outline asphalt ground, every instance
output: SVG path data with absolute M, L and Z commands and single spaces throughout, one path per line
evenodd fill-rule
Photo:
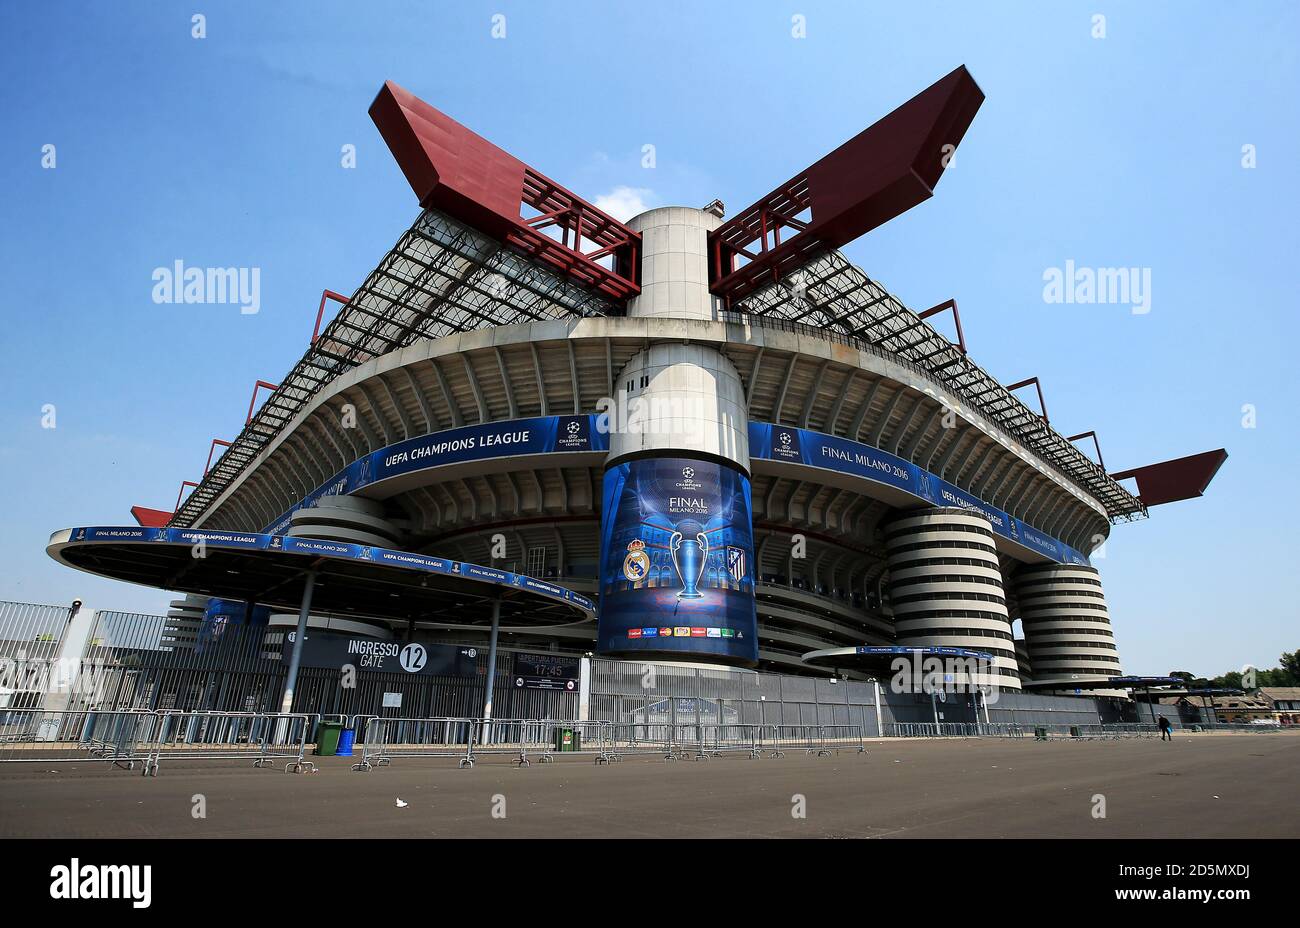
M 1300 803 L 1296 803 L 1300 732 L 1232 735 L 1180 734 L 1168 744 L 1155 739 L 1085 742 L 1020 739 L 896 739 L 868 742 L 868 753 L 816 757 L 793 751 L 780 758 L 731 755 L 702 761 L 633 757 L 605 766 L 580 755 L 519 769 L 505 757 L 485 758 L 473 769 L 457 769 L 454 760 L 396 758 L 391 765 L 362 773 L 349 768 L 355 758 L 318 758 L 319 773 L 285 774 L 282 767 L 254 769 L 246 762 L 164 759 L 157 778 L 97 763 L 0 765 L 0 837 L 182 838 L 531 837 L 698 838 L 722 837 L 888 838 L 892 837 L 1205 838 L 1300 837 Z M 1094 814 L 1104 796 L 1104 818 Z

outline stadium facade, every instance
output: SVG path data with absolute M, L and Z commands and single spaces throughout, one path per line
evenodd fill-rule
M 1117 522 L 1146 518 L 1150 506 L 1200 495 L 1226 456 L 1221 450 L 1109 475 L 1092 434 L 1064 436 L 1017 392 L 1038 382 L 1001 385 L 971 358 L 953 299 L 917 313 L 857 267 L 839 250 L 847 243 L 929 198 L 984 97 L 961 67 L 771 193 L 730 218 L 721 204 L 652 209 L 622 223 L 390 82 L 370 113 L 419 200 L 421 213 L 351 297 L 325 291 L 341 307 L 173 513 L 135 508 L 141 532 L 191 542 L 198 536 L 315 540 L 350 551 L 396 551 L 453 564 L 485 565 L 575 597 L 594 608 L 562 620 L 524 606 L 492 625 L 517 648 L 854 678 L 873 673 L 870 657 L 902 648 L 979 654 L 987 658 L 975 682 L 1006 690 L 1113 692 L 1104 687 L 1123 672 L 1100 574 L 1090 558 Z M 461 599 L 423 598 L 404 612 L 378 593 L 331 601 L 353 629 L 371 629 L 374 637 L 483 645 L 493 633 L 480 613 L 468 614 Z M 167 577 L 189 597 L 175 603 L 175 642 L 201 642 L 214 610 L 206 597 L 248 598 Z M 73 566 L 136 580 L 104 559 L 74 558 L 76 530 L 57 536 L 51 550 Z M 949 312 L 955 342 L 931 325 Z M 1074 443 L 1093 437 L 1096 462 Z

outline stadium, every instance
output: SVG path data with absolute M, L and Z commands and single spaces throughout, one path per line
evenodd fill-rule
M 393 83 L 383 85 L 369 113 L 418 200 L 418 215 L 351 296 L 324 290 L 309 347 L 276 382 L 257 381 L 242 433 L 213 442 L 202 479 L 183 483 L 174 512 L 135 506 L 136 526 L 73 526 L 51 536 L 50 556 L 80 570 L 178 592 L 131 684 L 135 705 L 339 713 L 478 714 L 479 700 L 519 718 L 597 718 L 684 711 L 752 722 L 755 681 L 778 680 L 781 705 L 843 703 L 850 722 L 886 697 L 857 695 L 901 654 L 975 660 L 956 683 L 1060 720 L 1135 718 L 1129 692 L 1152 679 L 1126 676 L 1111 627 L 1101 573 L 1089 560 L 1116 524 L 1147 518 L 1151 507 L 1201 496 L 1227 455 L 1222 449 L 1108 474 L 1095 433 L 1065 434 L 1050 422 L 1037 378 L 1002 385 L 969 355 L 955 298 L 917 312 L 844 257 L 840 248 L 930 198 L 984 98 L 962 66 L 746 208 L 729 215 L 723 204 L 656 208 L 621 222 Z M 663 692 L 695 703 L 650 704 L 631 682 L 649 661 L 681 685 Z M 890 697 L 891 719 L 931 718 L 932 701 L 916 689 Z M 363 685 L 340 692 L 340 666 L 356 659 Z M 967 714 L 952 700 L 946 719 L 974 718 L 976 699 Z M 87 640 L 125 648 L 99 628 Z

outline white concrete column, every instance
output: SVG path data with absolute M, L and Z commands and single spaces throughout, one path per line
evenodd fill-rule
M 1068 690 L 1081 682 L 1093 682 L 1122 674 L 1122 670 L 1111 628 L 1104 592 L 1096 568 L 1080 565 L 1042 564 L 1023 567 L 1014 576 L 1014 585 L 1028 654 L 1036 684 L 1059 683 L 1062 690 Z M 1124 690 L 1088 692 L 1104 695 L 1125 695 Z
M 667 456 L 683 451 L 712 456 L 738 465 L 744 473 L 749 474 L 748 423 L 744 390 L 739 374 L 728 359 L 709 346 L 671 342 L 652 345 L 629 360 L 614 384 L 620 396 L 620 421 L 611 424 L 609 467 L 630 455 L 656 451 Z
M 992 654 L 992 674 L 970 681 L 1007 690 L 1020 690 L 1017 662 L 998 556 L 990 524 L 983 516 L 964 509 L 934 507 L 906 513 L 887 523 L 884 529 L 889 568 L 889 591 L 899 645 L 911 647 L 955 647 Z
M 722 302 L 708 292 L 707 234 L 723 222 L 714 214 L 688 207 L 664 207 L 647 211 L 628 221 L 628 226 L 642 235 L 641 294 L 628 301 L 628 316 L 683 318 L 716 320 Z

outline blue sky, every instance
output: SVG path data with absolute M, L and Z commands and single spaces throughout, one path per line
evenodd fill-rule
M 849 257 L 917 310 L 955 296 L 973 356 L 1003 383 L 1040 375 L 1053 423 L 1068 434 L 1095 428 L 1112 471 L 1223 446 L 1231 455 L 1206 498 L 1154 509 L 1150 521 L 1116 527 L 1100 566 L 1126 671 L 1218 673 L 1298 648 L 1293 499 L 1285 489 L 1297 455 L 1295 282 L 1300 8 L 1288 2 L 1220 3 L 718 3 L 200 3 L 19 3 L 0 7 L 0 170 L 6 347 L 0 413 L 0 598 L 149 611 L 165 609 L 165 594 L 70 572 L 43 553 L 49 531 L 74 524 L 127 524 L 132 503 L 171 509 L 181 480 L 200 476 L 210 439 L 239 432 L 255 379 L 278 380 L 305 348 L 322 287 L 350 293 L 416 216 L 416 202 L 365 112 L 382 81 L 391 78 L 583 196 L 698 206 L 718 196 L 734 213 L 962 62 L 988 97 L 933 199 L 847 247 Z M 260 267 L 261 312 L 242 315 L 236 306 L 154 304 L 152 271 L 180 259 L 188 265 Z M 1043 272 L 1070 260 L 1079 266 L 1150 268 L 1152 309 L 1044 302 Z M 193 13 L 206 15 L 207 38 L 191 38 Z M 339 166 L 343 145 L 356 145 L 356 169 Z M 55 405 L 57 428 L 41 428 L 44 404 Z M 492 38 L 492 15 L 505 15 L 506 38 Z M 1242 428 L 1243 404 L 1255 405 L 1257 427 Z M 642 145 L 655 145 L 656 167 L 641 167 Z M 1255 145 L 1256 168 L 1242 167 L 1242 146 Z M 42 168 L 42 146 L 53 144 L 57 167 Z M 791 36 L 794 15 L 806 17 L 806 39 Z M 1105 16 L 1105 38 L 1093 38 L 1096 13 Z

